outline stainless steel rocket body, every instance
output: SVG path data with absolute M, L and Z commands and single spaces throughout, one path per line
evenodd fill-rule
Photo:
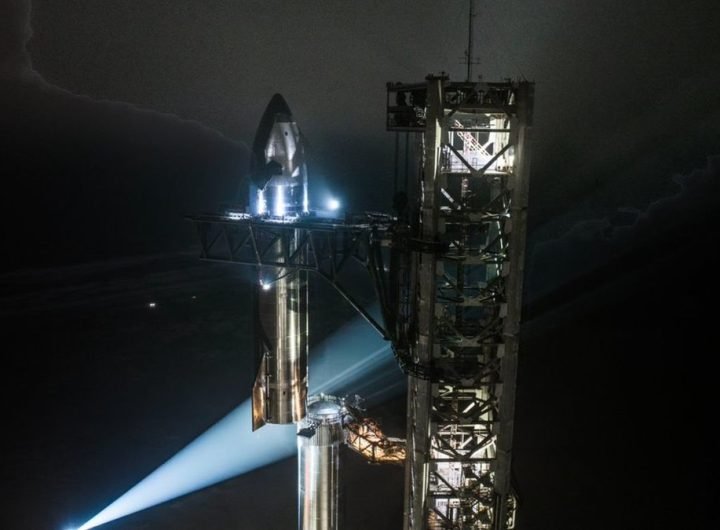
M 307 418 L 299 426 L 298 449 L 298 530 L 338 530 L 340 521 L 339 501 L 340 459 L 340 449 L 345 440 L 342 421 L 342 406 L 336 399 L 329 396 L 320 396 L 309 401 Z
M 256 288 L 256 350 L 260 363 L 253 390 L 253 430 L 267 423 L 285 424 L 298 422 L 304 418 L 307 398 L 308 328 L 308 297 L 307 272 L 295 269 L 272 268 L 259 270 Z M 254 141 L 251 174 L 250 209 L 260 221 L 272 224 L 307 212 L 307 174 L 300 131 L 284 99 L 277 93 L 271 100 L 263 115 Z M 305 256 L 297 252 L 299 236 L 277 238 L 264 252 L 267 260 L 281 263 L 286 256 L 293 255 L 296 263 L 303 263 Z
M 280 94 L 276 94 L 271 100 L 262 117 L 253 145 L 251 176 L 250 208 L 253 214 L 278 218 L 301 215 L 309 213 L 308 180 L 302 136 L 287 104 Z
M 256 430 L 265 423 L 287 424 L 299 422 L 304 417 L 307 397 L 308 327 L 308 288 L 306 271 L 288 271 L 273 282 L 261 276 L 257 286 L 258 341 L 261 357 L 261 361 L 253 392 L 253 426 Z

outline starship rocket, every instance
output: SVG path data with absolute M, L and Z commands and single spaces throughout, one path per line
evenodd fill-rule
M 253 412 L 253 431 L 268 423 L 279 424 L 298 423 L 305 417 L 307 397 L 308 329 L 308 271 L 275 268 L 266 270 L 261 268 L 255 289 L 256 343 L 258 370 L 252 392 Z M 262 117 L 254 140 L 250 173 L 251 189 L 251 213 L 270 222 L 289 220 L 308 213 L 308 183 L 304 152 L 300 131 L 284 98 L 279 94 L 274 94 Z M 298 236 L 275 241 L 271 252 L 277 255 L 277 261 L 297 251 Z

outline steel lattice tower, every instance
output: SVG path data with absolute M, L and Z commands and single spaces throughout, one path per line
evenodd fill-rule
M 528 162 L 533 92 L 533 83 L 451 83 L 445 76 L 428 76 L 426 84 L 388 84 L 388 130 L 420 133 L 422 157 L 418 181 L 419 201 L 414 243 L 400 295 L 405 312 L 397 326 L 396 353 L 409 375 L 405 512 L 405 529 L 502 529 L 514 527 L 516 502 L 511 488 L 510 471 L 526 225 L 529 166 Z

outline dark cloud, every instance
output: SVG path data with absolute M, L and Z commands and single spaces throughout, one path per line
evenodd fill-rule
M 30 55 L 27 49 L 27 44 L 32 35 L 30 20 L 31 5 L 30 0 L 6 0 L 0 4 L 0 79 L 13 78 L 27 78 L 36 77 L 37 73 L 32 70 Z
M 365 208 L 389 207 L 393 137 L 384 131 L 384 84 L 388 80 L 419 81 L 429 72 L 448 71 L 455 80 L 465 76 L 461 58 L 466 41 L 466 2 L 445 6 L 440 14 L 435 2 L 383 2 L 370 9 L 364 4 L 323 1 L 304 6 L 265 0 L 235 3 L 222 0 L 132 3 L 108 2 L 62 3 L 35 0 L 33 16 L 35 35 L 29 44 L 36 68 L 49 80 L 72 91 L 98 98 L 124 101 L 197 120 L 235 139 L 249 140 L 271 93 L 284 93 L 310 144 L 311 170 L 332 187 L 347 190 L 348 201 Z M 557 219 L 572 210 L 582 216 L 600 217 L 620 206 L 641 208 L 669 191 L 668 175 L 697 167 L 709 155 L 716 154 L 720 106 L 712 88 L 720 83 L 715 65 L 720 57 L 714 30 L 720 23 L 720 15 L 709 0 L 686 2 L 675 0 L 628 2 L 613 0 L 592 6 L 566 0 L 539 3 L 527 0 L 499 3 L 479 3 L 476 37 L 477 72 L 490 79 L 522 75 L 537 82 L 536 118 L 531 206 L 532 231 L 543 229 L 540 239 L 555 236 L 570 225 L 557 226 Z
M 694 262 L 717 258 L 718 231 L 720 223 L 720 157 L 709 157 L 706 166 L 684 175 L 676 175 L 673 179 L 677 187 L 676 193 L 661 198 L 649 204 L 646 209 L 620 208 L 607 217 L 583 220 L 577 223 L 559 237 L 536 244 L 529 257 L 526 297 L 529 309 L 528 319 L 601 289 L 606 289 L 618 282 L 625 282 L 655 264 L 678 259 L 678 275 L 683 276 L 681 261 Z
M 196 123 L 120 103 L 96 101 L 51 87 L 20 81 L 5 81 L 0 85 L 3 101 L 8 104 L 0 115 L 0 125 L 14 133 L 1 145 L 4 170 L 2 207 L 11 222 L 3 226 L 3 237 L 15 251 L 4 267 L 35 266 L 146 253 L 157 253 L 187 247 L 195 238 L 183 216 L 204 209 L 213 210 L 221 203 L 239 200 L 248 155 L 246 147 Z
M 3 2 L 3 40 L 0 52 L 5 59 L 0 94 L 3 104 L 0 114 L 0 125 L 7 134 L 0 145 L 3 170 L 3 192 L 0 204 L 11 222 L 4 225 L 1 235 L 13 251 L 1 268 L 35 267 L 137 254 L 163 252 L 185 248 L 194 241 L 194 235 L 184 215 L 217 208 L 221 203 L 241 200 L 245 188 L 243 178 L 248 161 L 248 147 L 198 122 L 144 108 L 128 103 L 91 98 L 48 83 L 32 71 L 26 45 L 31 33 L 29 28 L 30 2 Z

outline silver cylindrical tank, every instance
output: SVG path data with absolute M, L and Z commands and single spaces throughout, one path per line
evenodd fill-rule
M 331 396 L 320 395 L 309 399 L 306 419 L 299 424 L 298 431 L 298 504 L 298 530 L 338 530 L 340 521 L 339 500 L 340 448 L 344 442 L 343 419 L 344 406 L 340 400 Z
M 254 424 L 267 423 L 283 424 L 299 422 L 305 415 L 305 406 L 307 395 L 308 315 L 307 271 L 291 270 L 271 284 L 262 284 L 258 286 L 258 306 L 259 326 L 257 339 L 262 357 L 262 363 L 254 391 L 254 410 L 254 415 L 262 415 L 262 420 L 254 418 Z M 297 240 L 293 240 L 288 251 L 293 253 Z

